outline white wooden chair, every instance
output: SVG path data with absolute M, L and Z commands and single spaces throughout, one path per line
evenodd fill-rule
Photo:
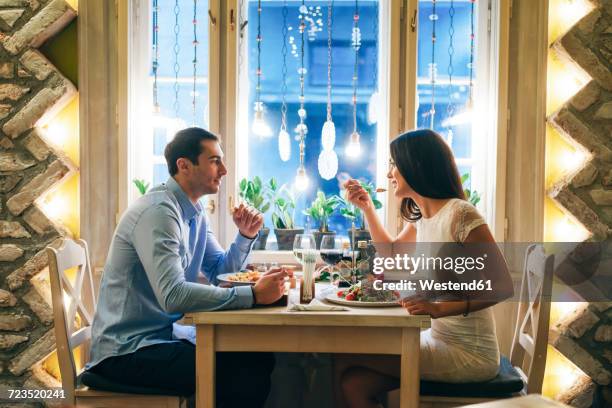
M 178 396 L 120 393 L 92 389 L 79 383 L 79 371 L 83 369 L 76 366 L 75 355 L 79 355 L 83 365 L 88 361 L 91 336 L 91 326 L 95 312 L 96 302 L 87 246 L 84 240 L 74 241 L 70 239 L 63 239 L 59 248 L 47 247 L 53 308 L 58 359 L 62 385 L 67 397 L 67 405 L 83 407 L 122 407 L 177 408 L 184 406 L 185 400 Z
M 516 326 L 509 359 L 502 357 L 502 366 L 506 365 L 506 370 L 502 368 L 500 372 L 510 370 L 519 375 L 523 383 L 523 389 L 510 395 L 506 392 L 497 395 L 493 392 L 486 396 L 480 395 L 468 395 L 464 392 L 459 392 L 456 396 L 428 395 L 420 395 L 420 408 L 454 407 L 490 401 L 503 398 L 541 392 L 547 351 L 550 310 L 550 301 L 554 263 L 554 255 L 546 255 L 541 245 L 530 245 L 526 251 L 524 267 Z M 470 389 L 478 388 L 481 392 L 489 387 L 493 389 L 491 382 L 464 384 L 457 384 L 429 383 L 442 391 L 451 387 Z M 388 408 L 399 406 L 399 392 L 396 390 L 388 395 Z M 423 390 L 424 381 L 420 386 Z M 499 380 L 499 376 L 492 381 Z

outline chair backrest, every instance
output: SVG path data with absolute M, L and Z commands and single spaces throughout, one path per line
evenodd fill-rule
M 49 262 L 49 269 L 58 359 L 63 388 L 67 394 L 69 400 L 74 401 L 74 392 L 78 370 L 75 360 L 75 351 L 78 347 L 77 355 L 83 365 L 89 358 L 89 347 L 91 336 L 91 326 L 95 310 L 96 302 L 87 246 L 86 242 L 82 240 L 62 239 L 59 248 L 47 247 L 47 251 Z
M 553 270 L 554 266 L 554 255 L 546 255 L 542 245 L 530 245 L 526 251 L 523 276 L 522 280 L 517 320 L 510 355 L 511 364 L 519 371 L 526 385 L 525 392 L 530 393 L 541 393 L 547 352 Z

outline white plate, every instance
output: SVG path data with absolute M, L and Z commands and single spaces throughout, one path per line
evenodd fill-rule
M 255 284 L 257 282 L 245 282 L 233 281 L 228 279 L 230 275 L 235 275 L 235 273 L 224 273 L 226 274 L 221 274 L 217 276 L 219 283 L 224 283 L 229 284 L 233 286 L 250 286 Z
M 346 306 L 357 307 L 400 307 L 400 305 L 397 301 L 389 302 L 381 302 L 383 301 L 375 302 L 353 301 L 347 300 L 343 298 L 338 297 L 337 294 L 333 293 L 326 296 L 325 299 L 330 302 Z

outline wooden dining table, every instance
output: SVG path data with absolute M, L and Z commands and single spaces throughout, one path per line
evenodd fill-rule
M 419 407 L 419 370 L 420 330 L 430 326 L 430 316 L 408 314 L 405 309 L 398 307 L 372 308 L 350 307 L 348 311 L 300 312 L 288 311 L 286 305 L 238 310 L 188 313 L 183 322 L 196 326 L 196 407 L 201 408 L 215 408 L 215 352 L 308 352 L 401 355 L 400 404 L 402 408 Z

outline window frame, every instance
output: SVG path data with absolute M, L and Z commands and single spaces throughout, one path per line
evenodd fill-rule
M 238 42 L 238 12 L 239 0 L 209 0 L 209 15 L 216 20 L 214 24 L 208 18 L 209 34 L 209 129 L 221 136 L 228 172 L 218 194 L 209 197 L 209 218 L 212 228 L 221 244 L 227 246 L 233 241 L 237 232 L 227 208 L 235 201 L 238 184 L 236 138 L 238 111 L 237 92 L 240 78 L 237 78 Z M 503 240 L 505 227 L 505 186 L 507 95 L 507 43 L 509 15 L 507 0 L 490 0 L 484 3 L 489 13 L 479 13 L 479 29 L 491 19 L 491 32 L 488 36 L 486 58 L 476 59 L 490 72 L 486 85 L 494 85 L 489 100 L 489 111 L 495 119 L 488 122 L 488 130 L 491 140 L 486 147 L 485 179 L 487 198 L 483 204 L 490 226 L 497 240 Z M 416 127 L 417 40 L 418 28 L 418 0 L 391 0 L 381 3 L 381 16 L 388 24 L 380 24 L 379 38 L 387 40 L 388 58 L 383 58 L 379 73 L 387 76 L 388 91 L 385 96 L 389 118 L 387 129 L 378 131 L 388 137 L 378 137 L 378 157 L 388 156 L 388 143 L 403 131 Z M 134 18 L 148 8 L 148 0 L 135 0 L 116 12 L 127 14 L 127 18 L 119 20 L 118 52 L 126 57 L 127 67 L 119 67 L 118 85 L 127 87 L 119 93 L 117 122 L 119 130 L 119 215 L 125 210 L 130 200 L 131 181 L 128 152 L 137 126 L 133 120 L 134 92 L 139 92 L 143 84 L 133 81 L 135 71 L 145 66 L 148 74 L 148 58 L 139 66 L 134 64 L 135 50 L 150 53 L 149 43 L 142 47 L 135 46 L 151 35 L 144 36 L 140 30 L 150 30 L 149 24 L 141 24 L 134 30 Z M 403 227 L 398 205 L 387 205 L 395 200 L 389 190 L 384 197 L 385 207 L 384 222 L 387 229 L 398 233 Z M 291 252 L 273 251 L 253 251 L 252 262 L 273 259 L 280 262 L 294 262 Z M 380 159 L 377 171 L 378 180 L 386 174 L 386 160 Z M 127 103 L 121 110 L 121 95 L 126 97 Z M 478 73 L 483 71 L 479 65 Z

